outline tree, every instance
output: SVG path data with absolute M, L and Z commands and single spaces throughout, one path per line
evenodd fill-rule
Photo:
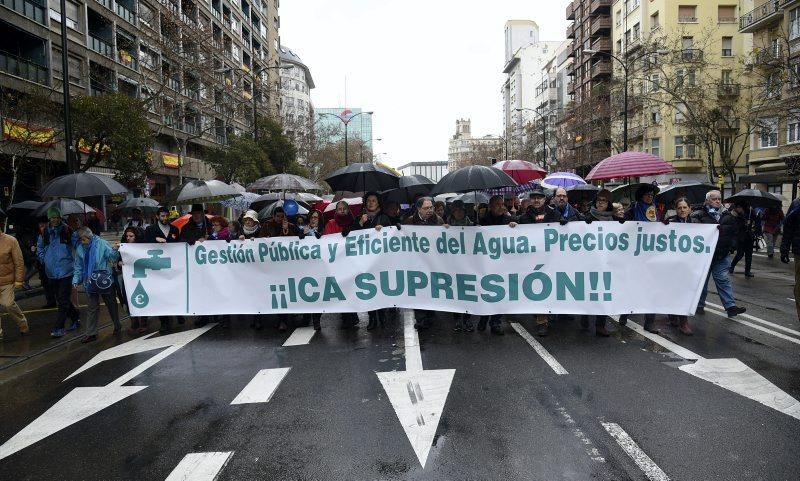
M 57 129 L 59 108 L 51 97 L 53 90 L 33 89 L 24 92 L 5 90 L 0 91 L 0 119 L 2 119 L 3 134 L 0 138 L 0 154 L 10 160 L 7 168 L 10 172 L 11 185 L 7 204 L 3 207 L 8 208 L 14 201 L 21 170 L 34 161 L 40 161 L 48 157 L 54 144 L 58 142 L 62 132 Z
M 259 116 L 257 119 L 259 136 L 256 142 L 261 149 L 265 152 L 269 159 L 272 169 L 277 173 L 290 173 L 300 175 L 307 175 L 306 169 L 297 162 L 297 149 L 289 137 L 284 134 L 283 128 L 280 122 L 271 118 Z M 262 172 L 261 175 L 268 175 L 268 172 Z
M 205 156 L 207 163 L 213 167 L 218 177 L 229 183 L 235 181 L 245 185 L 249 184 L 257 178 L 274 172 L 268 156 L 250 136 L 246 135 L 232 135 L 228 140 L 229 142 L 227 148 L 208 149 Z
M 152 166 L 150 160 L 150 150 L 152 143 L 152 134 L 147 119 L 146 110 L 142 101 L 120 94 L 114 94 L 95 96 L 77 96 L 72 99 L 72 123 L 75 153 L 80 171 L 86 171 L 92 167 L 103 166 L 116 170 L 115 177 L 122 183 L 130 187 L 142 186 L 147 177 L 152 174 Z

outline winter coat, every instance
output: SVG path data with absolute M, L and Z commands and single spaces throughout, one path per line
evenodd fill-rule
M 719 238 L 712 261 L 716 261 L 727 256 L 735 245 L 738 229 L 735 218 L 727 211 L 723 210 L 718 221 L 708 211 L 706 206 L 692 213 L 691 216 L 693 223 L 712 224 L 719 224 Z
M 488 210 L 485 215 L 480 219 L 480 225 L 490 226 L 497 225 L 507 225 L 514 220 L 512 216 L 506 213 L 504 213 L 498 216 L 493 214 Z
M 180 229 L 179 240 L 183 242 L 193 243 L 202 238 L 208 238 L 212 231 L 211 223 L 205 217 L 200 225 L 197 224 L 191 219 Z
M 166 237 L 157 222 L 147 226 L 144 232 L 143 242 L 148 243 L 156 243 L 158 238 L 165 238 L 168 243 L 179 242 L 180 233 L 179 229 L 171 224 L 169 224 L 169 230 Z
M 800 254 L 800 198 L 793 201 L 783 221 L 783 232 L 781 246 L 780 250 L 782 255 L 788 255 L 790 251 L 796 255 Z
M 289 222 L 287 228 L 287 233 L 284 234 L 282 224 L 270 220 L 261 224 L 261 228 L 259 233 L 259 237 L 275 237 L 294 236 L 298 236 L 298 229 L 295 224 Z
M 21 248 L 16 238 L 7 234 L 0 232 L 0 286 L 5 286 L 23 282 L 25 270 Z
M 473 226 L 474 224 L 471 219 L 467 216 L 460 220 L 455 219 L 452 215 L 446 221 L 448 225 L 455 226 Z
M 698 223 L 697 219 L 694 219 L 691 214 L 685 219 L 682 219 L 676 214 L 671 216 L 666 219 L 671 223 Z
M 111 266 L 120 260 L 120 256 L 119 252 L 113 249 L 108 242 L 97 236 L 93 236 L 89 247 L 79 243 L 75 251 L 72 282 L 74 284 L 87 283 L 88 279 L 84 278 L 84 258 L 89 255 L 89 250 L 92 248 L 96 249 L 94 266 L 91 266 L 92 271 L 100 271 L 102 270 L 111 271 Z
M 230 233 L 227 227 L 223 228 L 218 232 L 214 232 L 213 229 L 210 235 L 208 239 L 211 240 L 228 240 L 230 237 Z
M 430 226 L 443 225 L 444 223 L 443 219 L 437 215 L 433 215 L 427 219 L 423 220 L 418 214 L 414 214 L 406 219 L 404 222 L 405 225 L 425 225 Z
M 611 210 L 600 211 L 594 207 L 591 207 L 589 213 L 587 217 L 593 221 L 607 222 L 616 220 L 613 215 L 613 211 Z
M 637 206 L 641 203 L 638 201 L 632 204 L 625 212 L 625 220 L 632 220 L 636 221 L 636 212 Z M 656 205 L 652 203 L 652 207 L 655 212 L 656 220 L 638 220 L 643 221 L 656 222 L 661 220 L 661 216 Z M 642 204 L 646 210 L 648 204 Z
M 37 255 L 40 261 L 45 267 L 46 276 L 50 279 L 61 279 L 72 275 L 74 259 L 73 254 L 74 245 L 75 240 L 69 227 L 62 223 L 55 228 L 49 225 L 43 235 L 39 237 L 37 244 Z
M 568 222 L 583 221 L 583 217 L 575 208 L 568 204 L 565 208 L 565 212 L 562 212 L 558 207 L 554 205 L 552 206 L 554 210 L 557 215 L 556 221 L 566 220 Z
M 384 226 L 388 226 L 393 225 L 389 217 L 381 212 L 377 212 L 379 213 L 371 219 L 368 218 L 366 222 L 362 226 L 360 223 L 360 216 L 356 218 L 355 228 L 359 230 L 362 229 L 370 229 L 375 227 L 378 225 Z M 366 212 L 364 211 L 362 214 Z
M 548 205 L 543 205 L 541 208 L 537 209 L 529 205 L 524 214 L 519 217 L 518 224 L 524 224 L 549 223 L 559 222 L 560 216 L 552 206 Z
M 763 233 L 775 234 L 779 232 L 781 224 L 784 219 L 784 215 L 781 209 L 776 209 L 772 210 L 767 210 L 763 217 Z

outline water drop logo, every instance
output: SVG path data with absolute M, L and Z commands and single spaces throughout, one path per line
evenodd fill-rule
M 139 309 L 145 308 L 149 303 L 149 297 L 147 293 L 143 287 L 141 281 L 139 281 L 136 287 L 131 296 L 130 301 L 133 306 Z

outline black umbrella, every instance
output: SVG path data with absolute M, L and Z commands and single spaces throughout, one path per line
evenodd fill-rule
M 29 215 L 44 204 L 44 202 L 42 202 L 31 200 L 24 201 L 13 204 L 8 207 L 8 215 L 11 217 L 21 216 L 25 215 Z
M 656 203 L 661 203 L 671 205 L 679 198 L 686 197 L 690 205 L 704 203 L 706 193 L 717 188 L 713 185 L 696 181 L 689 180 L 687 181 L 681 181 L 666 187 L 655 196 Z
M 743 203 L 752 208 L 765 208 L 774 207 L 779 208 L 782 204 L 783 199 L 769 192 L 754 189 L 745 189 L 725 199 L 726 202 Z
M 628 199 L 630 203 L 637 201 L 634 197 L 638 189 L 645 186 L 654 187 L 656 195 L 660 190 L 658 187 L 651 183 L 632 183 L 630 184 L 624 184 L 616 187 L 610 191 L 612 195 L 612 201 L 619 202 L 624 198 Z
M 472 191 L 474 192 L 469 192 L 458 195 L 447 200 L 447 203 L 450 204 L 456 201 L 460 201 L 466 204 L 488 204 L 490 199 L 490 195 L 484 192 L 480 192 Z
M 324 189 L 321 186 L 306 178 L 291 174 L 283 173 L 269 176 L 258 179 L 246 187 L 250 191 L 259 191 L 263 190 L 278 191 L 290 190 L 305 191 L 319 191 Z
M 150 198 L 140 197 L 125 200 L 116 207 L 122 212 L 132 211 L 134 209 L 138 209 L 144 212 L 156 212 L 161 205 L 155 200 Z
M 353 163 L 334 172 L 329 176 L 325 180 L 330 186 L 333 191 L 346 191 L 357 192 L 374 191 L 379 192 L 397 188 L 399 184 L 399 177 L 394 174 L 389 170 L 371 163 L 365 162 L 363 163 Z
M 400 176 L 399 181 L 398 188 L 382 192 L 384 201 L 394 201 L 400 203 L 412 203 L 416 197 L 420 195 L 427 196 L 435 184 L 432 180 L 422 175 Z
M 580 203 L 588 201 L 592 201 L 595 199 L 596 195 L 600 188 L 591 184 L 580 184 L 572 186 L 566 188 L 569 202 L 572 203 Z
M 167 196 L 169 205 L 174 204 L 183 205 L 197 203 L 216 202 L 238 196 L 239 194 L 236 189 L 225 183 L 217 180 L 195 180 L 186 183 L 170 192 Z
M 44 203 L 38 208 L 33 211 L 32 215 L 35 217 L 40 217 L 47 216 L 47 212 L 51 207 L 55 207 L 59 209 L 62 217 L 73 214 L 84 214 L 90 212 L 95 212 L 95 209 L 81 201 L 74 199 L 61 198 L 48 202 Z
M 41 197 L 57 197 L 76 198 L 106 195 L 115 195 L 128 192 L 127 188 L 109 176 L 83 172 L 84 173 L 69 174 L 55 178 L 49 182 L 41 189 L 40 193 Z
M 501 170 L 487 166 L 477 165 L 473 165 L 460 168 L 444 176 L 434 187 L 429 194 L 435 195 L 444 193 L 478 191 L 494 189 L 504 187 L 513 187 L 518 184 L 507 174 Z
M 285 201 L 281 200 L 272 203 L 258 212 L 258 219 L 268 219 L 272 218 L 275 209 L 279 207 L 283 207 Z M 305 207 L 299 202 L 297 202 L 299 207 L 297 215 L 306 215 L 309 213 L 309 209 Z

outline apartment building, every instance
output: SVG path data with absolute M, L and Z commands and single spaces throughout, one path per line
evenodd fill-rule
M 492 165 L 492 159 L 500 160 L 505 147 L 502 141 L 499 137 L 488 135 L 480 137 L 473 137 L 471 133 L 471 119 L 458 119 L 456 122 L 456 132 L 449 141 L 447 171 L 451 172 L 465 166 L 472 165 Z
M 730 0 L 707 0 L 692 2 L 672 0 L 615 0 L 612 5 L 613 28 L 612 32 L 613 52 L 621 61 L 612 62 L 615 78 L 628 79 L 628 150 L 647 151 L 663 158 L 672 164 L 676 172 L 643 180 L 665 182 L 680 180 L 709 180 L 709 160 L 701 144 L 687 124 L 685 100 L 690 100 L 698 110 L 719 108 L 739 115 L 747 111 L 740 106 L 748 100 L 746 91 L 738 80 L 744 73 L 744 62 L 750 51 L 749 36 L 739 32 L 737 21 L 738 5 Z M 745 152 L 747 139 L 744 119 L 733 118 L 726 122 L 721 121 L 717 132 L 736 144 L 731 147 L 732 154 Z M 621 148 L 624 127 L 621 116 L 614 116 L 611 123 L 613 144 L 616 149 Z M 735 169 L 736 173 L 747 173 L 747 155 L 741 155 Z M 621 94 L 616 89 L 612 111 L 622 110 Z M 718 151 L 714 159 L 714 165 L 721 165 Z M 693 89 L 701 89 L 709 94 L 691 93 Z M 598 52 L 595 57 L 609 57 Z
M 71 94 L 94 95 L 116 92 L 139 98 L 151 98 L 151 124 L 158 135 L 153 146 L 153 162 L 157 164 L 157 176 L 149 182 L 155 195 L 165 192 L 176 185 L 179 177 L 206 178 L 214 174 L 200 160 L 202 147 L 224 145 L 228 133 L 252 129 L 252 112 L 277 113 L 280 102 L 278 88 L 279 0 L 211 0 L 207 2 L 192 0 L 67 0 L 65 14 L 67 30 L 69 82 Z M 40 89 L 62 92 L 61 8 L 59 0 L 0 0 L 0 88 L 22 92 Z M 64 160 L 64 147 L 53 146 L 50 159 Z
M 280 112 L 286 134 L 293 140 L 298 149 L 298 159 L 302 164 L 307 158 L 312 138 L 314 118 L 314 110 L 311 98 L 311 91 L 315 86 L 310 70 L 297 54 L 282 44 L 279 48 L 282 68 L 280 70 L 280 83 L 281 101 Z
M 533 111 L 526 110 L 522 112 L 525 121 L 524 144 L 532 146 L 532 157 L 526 160 L 535 161 L 545 168 L 554 168 L 558 165 L 559 136 L 557 130 L 558 117 L 564 110 L 570 99 L 566 89 L 568 81 L 565 68 L 572 62 L 567 53 L 571 50 L 571 42 L 565 39 L 557 47 L 551 50 L 551 54 L 542 67 L 534 94 Z
M 743 34 L 752 34 L 753 51 L 749 62 L 751 75 L 755 80 L 752 95 L 764 101 L 754 103 L 754 116 L 758 121 L 758 128 L 750 140 L 749 163 L 749 175 L 741 177 L 741 181 L 782 195 L 787 203 L 797 196 L 796 182 L 800 172 L 800 0 L 760 1 L 739 16 L 738 29 Z

